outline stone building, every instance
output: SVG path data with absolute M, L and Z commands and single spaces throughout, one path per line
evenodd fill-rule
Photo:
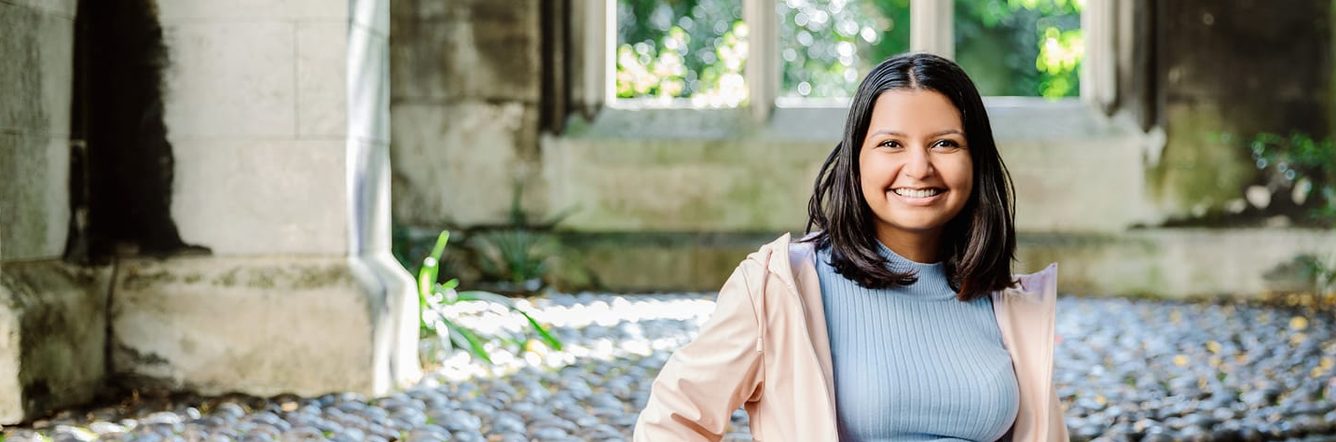
M 613 1 L 262 0 L 0 0 L 0 168 L 0 330 L 0 423 L 11 423 L 89 400 L 97 389 L 112 383 L 255 394 L 385 391 L 416 377 L 417 306 L 411 276 L 390 256 L 390 223 L 417 229 L 506 224 L 515 187 L 522 186 L 522 206 L 539 217 L 575 208 L 560 225 L 563 272 L 590 272 L 601 287 L 614 290 L 714 289 L 745 252 L 782 231 L 801 231 L 811 180 L 844 121 L 841 107 L 776 103 L 776 26 L 773 0 L 742 0 L 751 32 L 747 104 L 720 108 L 635 106 L 609 94 Z M 1268 276 L 1298 254 L 1336 251 L 1331 231 L 1292 225 L 1297 210 L 1280 188 L 1244 194 L 1263 183 L 1244 148 L 1215 134 L 1300 131 L 1325 138 L 1336 123 L 1331 1 L 1304 0 L 1280 8 L 1266 2 L 1087 0 L 1081 21 L 1087 47 L 1080 98 L 1054 101 L 989 97 L 989 114 L 1017 188 L 1022 272 L 1059 260 L 1066 292 L 1179 296 L 1260 293 L 1294 287 Z M 949 20 L 950 2 L 912 0 L 914 49 L 951 54 Z
M 389 252 L 388 1 L 127 1 L 32 0 L 0 3 L 0 20 L 7 34 L 0 42 L 1 162 L 6 172 L 0 191 L 0 293 L 6 301 L 0 315 L 0 422 L 11 423 L 60 407 L 88 401 L 99 386 L 120 382 L 213 393 L 316 394 L 331 391 L 382 392 L 417 377 L 417 302 L 412 279 Z
M 593 280 L 614 290 L 716 289 L 743 254 L 782 231 L 802 231 L 812 178 L 842 129 L 845 107 L 776 102 L 777 40 L 773 14 L 776 0 L 740 0 L 749 26 L 748 103 L 734 108 L 647 106 L 615 98 L 610 89 L 615 15 L 603 0 L 443 3 L 425 0 L 397 0 L 391 7 L 393 218 L 403 226 L 458 227 L 506 223 L 515 182 L 523 185 L 523 207 L 539 214 L 573 211 L 560 225 L 575 281 Z M 1264 2 L 1086 0 L 1081 19 L 1086 48 L 1079 99 L 987 97 L 992 126 L 1016 187 L 1021 272 L 1060 261 L 1064 290 L 1077 293 L 1177 296 L 1259 293 L 1295 287 L 1293 283 L 1265 278 L 1299 254 L 1336 251 L 1336 236 L 1319 229 L 1293 227 L 1303 216 L 1282 188 L 1266 188 L 1247 151 L 1246 139 L 1259 132 L 1328 136 L 1336 119 L 1331 1 L 1300 1 L 1280 9 Z M 911 0 L 911 49 L 947 54 L 953 50 L 951 1 Z

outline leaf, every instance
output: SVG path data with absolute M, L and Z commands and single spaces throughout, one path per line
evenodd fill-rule
M 505 306 L 512 311 L 521 314 L 538 334 L 540 339 L 549 347 L 557 350 L 561 350 L 563 345 L 548 329 L 544 327 L 528 313 L 517 307 L 511 299 L 501 295 L 484 291 L 467 291 L 459 293 L 459 299 L 462 300 L 494 302 Z
M 439 235 L 430 255 L 423 259 L 422 267 L 419 271 L 417 284 L 419 297 L 420 309 L 426 310 L 429 306 L 427 301 L 438 277 L 440 259 L 443 253 L 449 238 L 449 230 L 443 230 Z
M 446 319 L 441 320 L 448 327 L 451 339 L 454 344 L 459 347 L 464 348 L 474 357 L 481 359 L 489 364 L 493 364 L 489 354 L 480 340 L 474 332 L 468 329 L 458 325 Z
M 525 312 L 517 310 L 522 315 L 523 315 L 530 324 L 539 335 L 542 341 L 549 347 L 558 351 L 562 350 L 563 346 L 559 339 L 552 335 L 549 330 L 548 330 L 540 324 L 531 316 Z
M 495 293 L 484 291 L 474 290 L 459 292 L 458 296 L 460 301 L 482 301 L 498 303 L 513 310 L 516 309 L 514 302 L 509 298 Z

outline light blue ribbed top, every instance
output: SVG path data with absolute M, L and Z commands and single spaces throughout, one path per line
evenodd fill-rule
M 831 346 L 840 441 L 994 441 L 1006 435 L 1019 410 L 1018 387 L 1010 356 L 1004 347 L 989 296 L 962 303 L 950 287 L 942 263 L 922 264 L 905 259 L 878 242 L 882 255 L 895 270 L 916 270 L 919 279 L 910 286 L 869 290 L 836 273 L 830 262 L 829 248 L 819 251 L 817 267 Z

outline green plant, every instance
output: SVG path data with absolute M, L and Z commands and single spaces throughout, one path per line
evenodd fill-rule
M 1295 132 L 1287 137 L 1272 133 L 1262 133 L 1255 136 L 1248 145 L 1257 168 L 1270 176 L 1272 181 L 1287 187 L 1298 186 L 1300 192 L 1313 201 L 1311 215 L 1315 219 L 1336 223 L 1336 143 L 1330 138 L 1318 140 L 1306 134 Z
M 424 258 L 417 279 L 420 313 L 420 331 L 423 337 L 438 337 L 447 347 L 458 347 L 467 351 L 474 357 L 492 364 L 491 357 L 485 346 L 484 340 L 477 332 L 456 323 L 442 313 L 444 307 L 460 302 L 469 301 L 480 301 L 496 303 L 504 306 L 510 311 L 522 315 L 541 341 L 549 347 L 559 351 L 562 347 L 561 342 L 529 314 L 516 306 L 512 300 L 498 294 L 482 291 L 457 291 L 459 280 L 453 278 L 443 283 L 438 282 L 440 266 L 440 260 L 449 239 L 449 231 L 442 231 L 438 236 L 431 253 Z M 522 351 L 524 340 L 510 338 L 506 341 L 519 345 L 518 351 Z
M 1324 257 L 1313 255 L 1302 255 L 1295 259 L 1303 266 L 1303 275 L 1311 279 L 1314 289 L 1314 295 L 1320 298 L 1323 294 L 1328 294 L 1336 292 L 1336 252 L 1333 252 L 1330 256 Z
M 498 285 L 499 290 L 516 294 L 529 294 L 539 292 L 545 285 L 552 258 L 560 253 L 560 244 L 550 232 L 560 221 L 571 214 L 573 210 L 566 210 L 544 220 L 534 221 L 522 205 L 522 184 L 515 183 L 509 215 L 510 223 L 502 228 L 477 232 L 470 241 L 477 258 L 477 266 L 487 279 L 503 283 Z
M 542 288 L 543 280 L 549 270 L 549 258 L 555 251 L 555 242 L 549 235 L 520 228 L 508 228 L 503 230 L 482 233 L 477 236 L 475 248 L 480 258 L 479 263 L 480 269 L 486 276 L 511 284 L 517 292 L 536 292 Z
M 1287 137 L 1272 133 L 1262 133 L 1255 136 L 1248 145 L 1257 168 L 1267 174 L 1271 182 L 1293 188 L 1309 204 L 1311 217 L 1327 226 L 1336 225 L 1336 143 L 1330 138 L 1319 140 L 1297 131 Z M 1302 267 L 1304 275 L 1312 280 L 1315 296 L 1320 297 L 1324 294 L 1336 291 L 1336 250 L 1328 256 L 1307 254 L 1298 256 L 1296 260 Z

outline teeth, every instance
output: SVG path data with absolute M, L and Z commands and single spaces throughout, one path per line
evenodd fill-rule
M 914 198 L 925 198 L 937 195 L 943 192 L 939 189 L 919 189 L 899 188 L 893 190 L 896 194 L 907 197 Z

